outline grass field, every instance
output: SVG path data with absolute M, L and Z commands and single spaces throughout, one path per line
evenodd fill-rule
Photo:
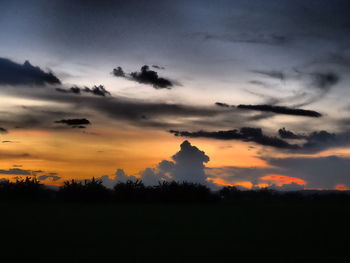
M 278 262 L 317 262 L 321 259 L 328 262 L 349 262 L 350 205 L 344 204 L 266 203 L 218 204 L 93 204 L 43 202 L 21 203 L 10 202 L 0 204 L 1 214 L 1 227 L 2 251 L 17 256 L 24 256 L 28 259 L 32 257 L 49 262 L 137 262 L 149 261 L 178 262 L 260 262 L 263 258 Z

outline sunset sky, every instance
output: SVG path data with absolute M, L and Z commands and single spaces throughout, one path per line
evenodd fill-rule
M 0 0 L 0 106 L 0 178 L 13 179 L 30 175 L 38 177 L 44 184 L 59 185 L 65 180 L 96 177 L 111 185 L 118 180 L 141 178 L 149 184 L 162 180 L 184 180 L 205 183 L 212 187 L 219 185 L 240 185 L 247 188 L 274 185 L 279 189 L 335 189 L 344 190 L 350 187 L 350 2 L 346 0 L 176 0 L 123 1 L 115 0 L 94 1 L 90 0 Z

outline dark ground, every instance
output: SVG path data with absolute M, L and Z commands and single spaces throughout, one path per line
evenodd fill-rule
M 314 262 L 350 262 L 349 242 L 350 232 L 350 203 L 285 203 L 281 202 L 228 204 L 87 204 L 54 202 L 45 203 L 39 202 L 24 203 L 9 202 L 0 204 L 1 215 L 0 220 L 2 247 L 2 255 L 25 258 L 26 262 L 33 258 L 38 262 L 175 262 L 267 262 Z

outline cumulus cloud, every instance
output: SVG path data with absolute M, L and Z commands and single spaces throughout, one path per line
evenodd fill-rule
M 204 173 L 205 163 L 209 162 L 209 158 L 204 151 L 199 150 L 196 146 L 192 146 L 189 141 L 185 141 L 181 144 L 181 148 L 179 152 L 175 154 L 172 158 L 175 162 L 174 169 L 172 173 L 172 179 L 179 181 L 186 181 L 200 183 L 205 183 L 207 177 Z
M 39 67 L 32 66 L 29 61 L 25 61 L 24 64 L 19 64 L 8 59 L 4 58 L 0 58 L 0 85 L 9 85 L 13 86 L 18 85 L 35 85 L 42 86 L 48 84 L 61 84 L 61 81 L 51 72 L 46 72 Z
M 299 109 L 291 108 L 283 106 L 266 105 L 247 105 L 241 104 L 237 106 L 237 108 L 245 110 L 250 110 L 266 112 L 271 112 L 279 114 L 289 115 L 300 116 L 311 117 L 315 117 L 317 118 L 322 116 L 322 114 L 318 112 L 311 110 Z
M 180 150 L 176 154 L 172 156 L 172 161 L 164 160 L 159 163 L 156 168 L 146 168 L 141 174 L 141 178 L 143 182 L 147 185 L 155 185 L 161 181 L 171 181 L 173 180 L 179 182 L 191 182 L 195 183 L 208 184 L 207 177 L 204 170 L 205 164 L 209 161 L 209 157 L 202 151 L 195 146 L 191 145 L 190 141 L 184 141 L 180 146 Z
M 152 85 L 155 89 L 171 89 L 175 84 L 174 82 L 166 78 L 160 77 L 156 71 L 150 70 L 149 66 L 145 65 L 144 64 L 139 72 L 136 71 L 129 74 L 126 74 L 121 67 L 116 67 L 118 68 L 113 69 L 113 75 L 117 77 L 121 77 L 126 78 L 130 80 L 132 80 L 142 84 Z
M 208 178 L 205 172 L 205 163 L 209 162 L 209 157 L 202 151 L 188 141 L 184 141 L 180 146 L 180 150 L 176 154 L 172 156 L 172 161 L 167 160 L 163 160 L 154 168 L 147 168 L 140 172 L 139 176 L 127 175 L 122 169 L 118 169 L 114 177 L 104 176 L 100 177 L 104 185 L 111 188 L 118 182 L 125 182 L 129 180 L 133 181 L 140 180 L 146 185 L 152 186 L 157 184 L 162 181 L 167 181 L 188 182 L 205 184 L 211 186 L 211 183 L 207 180 Z
M 115 175 L 113 176 L 104 175 L 100 177 L 96 178 L 97 179 L 102 181 L 103 185 L 107 187 L 108 188 L 112 188 L 114 187 L 116 183 L 121 182 L 121 183 L 125 183 L 128 181 L 134 181 L 134 182 L 140 178 L 130 175 L 127 175 L 123 169 L 117 169 Z

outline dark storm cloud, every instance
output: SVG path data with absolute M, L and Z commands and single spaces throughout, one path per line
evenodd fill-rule
M 41 68 L 31 65 L 29 61 L 25 61 L 23 65 L 17 63 L 5 58 L 0 58 L 0 84 L 7 85 L 37 85 L 42 86 L 48 84 L 61 84 L 60 80 L 51 72 L 44 72 Z
M 72 87 L 68 89 L 58 88 L 56 88 L 56 91 L 64 93 L 70 93 L 79 95 L 82 93 L 89 93 L 96 96 L 100 96 L 105 97 L 105 96 L 109 96 L 112 94 L 107 90 L 105 89 L 103 85 L 96 86 L 96 85 L 91 88 L 87 87 L 82 88 L 75 86 Z
M 281 138 L 286 139 L 303 139 L 307 137 L 305 135 L 297 134 L 289 130 L 284 129 L 286 128 L 282 128 L 278 130 L 278 132 Z
M 152 85 L 155 89 L 171 89 L 175 84 L 174 82 L 168 79 L 159 76 L 157 72 L 149 69 L 149 66 L 145 65 L 144 64 L 139 72 L 131 72 L 130 74 L 126 74 L 121 67 L 116 67 L 118 68 L 113 69 L 113 75 L 117 77 L 122 77 L 131 80 L 135 81 L 142 84 Z
M 64 119 L 56 121 L 54 122 L 57 123 L 66 124 L 66 125 L 80 128 L 83 125 L 88 125 L 92 123 L 87 119 L 83 118 L 84 119 Z
M 298 116 L 313 117 L 320 117 L 323 115 L 320 113 L 312 110 L 296 109 L 283 106 L 265 105 L 246 105 L 242 104 L 237 106 L 237 108 L 245 110 L 251 110 L 267 112 L 271 112 L 279 114 L 290 115 Z
M 199 131 L 195 132 L 181 131 L 171 130 L 170 133 L 172 133 L 176 136 L 186 137 L 193 138 L 209 138 L 223 140 L 239 140 L 249 142 L 254 142 L 261 145 L 268 146 L 285 149 L 298 149 L 300 146 L 291 144 L 283 140 L 276 137 L 267 136 L 263 133 L 261 128 L 244 127 L 238 130 L 237 129 L 224 131 L 212 131 L 214 132 L 206 131 Z
M 254 70 L 253 72 L 261 75 L 266 76 L 270 78 L 281 80 L 281 81 L 285 80 L 286 77 L 284 72 L 275 70 Z

